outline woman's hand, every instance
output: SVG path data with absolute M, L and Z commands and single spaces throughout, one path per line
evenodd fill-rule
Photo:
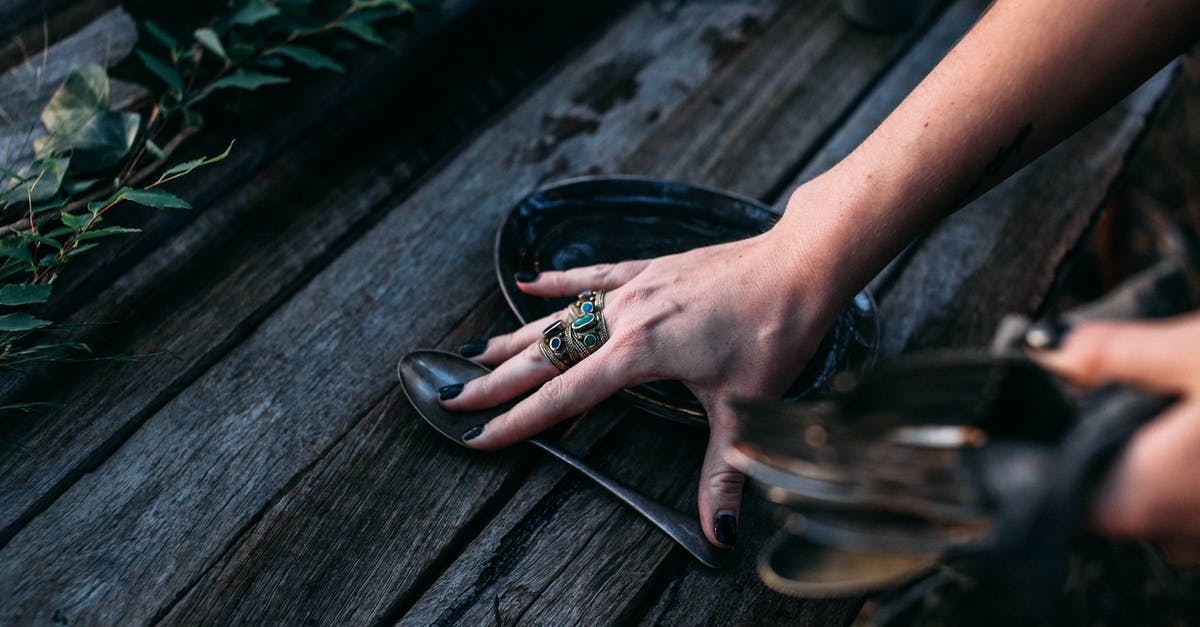
M 570 321 L 565 311 L 531 323 L 510 334 L 491 339 L 474 359 L 496 369 L 489 375 L 443 391 L 444 406 L 455 411 L 491 407 L 537 389 L 508 412 L 463 435 L 467 446 L 489 450 L 518 442 L 583 411 L 624 388 L 655 380 L 680 380 L 696 395 L 708 413 L 711 433 L 700 481 L 699 504 L 702 528 L 710 541 L 722 547 L 734 544 L 743 476 L 725 462 L 722 454 L 732 441 L 734 420 L 726 402 L 731 396 L 779 397 L 800 373 L 839 309 L 812 289 L 820 284 L 790 250 L 796 247 L 772 232 L 757 237 L 650 260 L 634 261 L 519 277 L 522 291 L 544 297 L 570 296 L 587 289 L 607 290 L 603 314 L 611 336 L 598 350 L 561 375 L 538 350 L 542 329 L 555 320 Z
M 1200 312 L 1163 321 L 1147 322 L 1087 322 L 1072 329 L 1059 349 L 1034 353 L 1036 360 L 1074 382 L 1089 387 L 1110 382 L 1118 382 L 1180 398 L 1176 404 L 1138 431 L 1102 488 L 1092 515 L 1097 530 L 1111 535 L 1147 538 L 1159 544 L 1168 560 L 1177 566 L 1200 567 Z

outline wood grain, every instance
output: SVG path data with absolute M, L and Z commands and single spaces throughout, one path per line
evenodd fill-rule
M 521 552 L 519 560 L 504 548 L 503 556 L 487 558 L 491 549 L 469 546 L 464 550 L 462 561 L 478 568 L 463 570 L 456 561 L 452 573 L 439 580 L 437 589 L 447 596 L 462 592 L 456 585 L 466 586 L 469 577 L 473 590 L 479 587 L 478 581 L 494 579 L 495 586 L 510 587 L 517 578 L 521 587 L 540 586 L 540 593 L 510 598 L 500 605 L 478 594 L 421 602 L 421 608 L 406 616 L 403 621 L 457 623 L 500 612 L 509 619 L 553 622 L 567 617 L 551 608 L 574 608 L 571 620 L 592 621 L 604 616 L 637 611 L 641 602 L 639 592 L 653 588 L 656 573 L 663 568 L 670 546 L 651 528 L 623 541 L 636 543 L 632 555 L 641 556 L 632 562 L 624 555 L 618 565 L 621 573 L 642 572 L 642 577 L 624 576 L 608 582 L 581 576 L 560 576 L 555 580 L 569 583 L 555 584 L 544 579 L 559 570 L 546 565 L 569 553 L 579 534 L 598 534 L 595 520 L 605 520 L 589 509 L 587 514 L 571 513 L 572 518 L 583 516 L 586 520 L 571 525 L 574 533 L 547 532 L 550 545 L 535 551 Z M 287 616 L 295 616 L 296 609 L 276 605 L 261 592 L 228 594 L 227 587 L 249 581 L 280 581 L 288 576 L 274 566 L 263 572 L 262 563 L 284 547 L 299 541 L 279 539 L 269 547 L 264 545 L 237 557 L 228 567 L 205 578 L 171 618 L 184 623 L 215 610 L 226 620 L 243 620 L 256 614 L 264 603 Z M 558 489 L 550 478 L 539 476 L 527 484 L 506 505 L 500 526 L 491 526 L 500 537 L 496 541 L 510 547 L 514 537 L 526 538 L 531 529 L 544 529 L 544 517 L 558 515 L 559 500 L 546 495 Z M 579 558 L 564 566 L 566 572 L 593 571 L 592 561 L 612 561 L 612 547 L 622 542 L 605 534 L 603 541 L 587 545 Z M 804 603 L 775 596 L 769 604 L 750 594 L 743 607 L 752 614 L 794 616 L 803 613 Z M 318 587 L 339 586 L 341 581 L 360 579 L 358 575 L 330 571 L 320 572 L 316 567 L 299 569 L 322 582 Z M 758 45 L 766 47 L 801 35 L 794 19 L 787 29 L 775 31 Z M 692 500 L 695 480 L 692 471 L 672 478 L 679 493 Z M 546 159 L 541 152 L 552 142 L 543 134 L 526 149 L 525 158 Z M 758 582 L 749 565 L 739 574 L 739 589 L 752 590 Z M 572 111 L 580 116 L 580 91 L 573 95 L 568 110 L 547 117 L 566 120 Z M 327 562 L 333 553 L 318 551 L 301 559 L 315 564 Z M 597 66 L 606 69 L 635 66 L 627 57 Z M 645 454 L 637 451 L 623 457 L 632 460 L 632 469 L 644 464 Z M 403 608 L 411 590 L 396 584 L 399 589 L 396 607 Z M 599 71 L 583 72 L 584 84 L 596 84 Z M 313 484 L 315 495 L 338 489 L 333 485 Z M 314 522 L 303 523 L 299 519 L 291 522 L 300 534 Z M 745 63 L 757 63 L 761 60 L 748 57 L 731 61 L 732 67 Z M 394 529 L 399 521 L 380 520 L 380 526 Z M 579 610 L 577 600 L 587 597 L 588 611 Z M 223 598 L 236 596 L 237 602 L 226 600 L 219 610 L 212 609 Z M 556 504 L 551 511 L 542 503 L 548 498 Z M 587 105 L 592 112 L 605 108 L 603 104 Z M 840 20 L 838 16 L 825 12 L 825 19 Z M 503 573 L 498 573 L 496 563 L 504 563 Z M 582 501 L 580 507 L 592 507 L 591 501 Z M 696 456 L 688 465 L 694 467 L 700 459 Z M 530 509 L 540 512 L 530 520 Z M 692 448 L 693 455 L 702 450 L 701 446 Z M 786 171 L 782 161 L 776 172 Z M 611 80 L 606 83 L 620 85 L 623 81 Z M 837 611 L 845 613 L 847 608 L 838 605 Z M 833 68 L 823 68 L 829 74 L 837 71 Z M 809 142 L 820 134 L 811 132 Z M 590 103 L 604 102 L 598 98 Z
M 165 617 L 166 624 L 192 624 L 203 621 L 226 623 L 285 623 L 362 624 L 378 621 L 389 613 L 393 596 L 411 589 L 445 552 L 452 552 L 478 531 L 481 521 L 503 506 L 532 464 L 532 450 L 520 447 L 484 456 L 443 439 L 423 422 L 396 386 L 264 515 Z M 448 350 L 464 341 L 500 331 L 511 324 L 507 304 L 495 290 L 438 346 Z M 300 597 L 280 591 L 308 591 Z
M 410 195 L 397 194 L 388 177 L 405 175 L 389 167 L 369 167 L 354 181 L 373 190 L 333 230 L 289 229 L 262 240 L 264 249 L 283 242 L 304 248 L 323 233 L 341 233 L 337 242 L 304 252 L 255 253 L 246 263 L 177 265 L 185 251 L 204 250 L 186 241 L 159 265 L 147 268 L 174 280 L 200 277 L 209 268 L 218 277 L 193 297 L 186 295 L 176 305 L 195 306 L 200 335 L 180 339 L 185 363 L 159 380 L 151 368 L 133 368 L 111 382 L 131 386 L 133 421 L 112 401 L 92 400 L 114 420 L 84 438 L 72 472 L 60 475 L 52 488 L 30 491 L 26 519 L 15 518 L 13 538 L 0 550 L 0 621 L 139 622 L 514 622 L 548 624 L 643 620 L 644 623 L 725 624 L 731 622 L 820 624 L 843 621 L 854 602 L 808 603 L 767 593 L 751 571 L 754 548 L 766 536 L 766 517 L 751 498 L 743 519 L 742 559 L 734 572 L 714 575 L 692 566 L 658 531 L 556 464 L 516 451 L 485 458 L 452 447 L 421 428 L 394 387 L 394 360 L 408 348 L 436 343 L 450 344 L 504 325 L 491 277 L 491 231 L 510 203 L 546 179 L 583 171 L 613 171 L 659 150 L 661 171 L 719 177 L 712 164 L 753 148 L 727 139 L 707 155 L 686 134 L 666 131 L 692 115 L 694 124 L 740 124 L 750 135 L 785 131 L 796 112 L 774 100 L 800 88 L 781 82 L 769 90 L 762 126 L 740 116 L 751 101 L 730 101 L 717 115 L 696 104 L 700 94 L 725 93 L 716 87 L 773 54 L 762 49 L 807 22 L 791 13 L 779 14 L 782 3 L 640 5 L 568 62 Z M 1009 306 L 1011 291 L 994 298 L 980 293 L 1031 274 L 1047 274 L 1037 259 L 1056 264 L 1064 250 L 1031 232 L 1036 224 L 1013 226 L 1007 203 L 1032 203 L 1086 154 L 1091 180 L 1079 176 L 1080 187 L 1113 174 L 1155 95 L 1151 86 L 1039 166 L 1037 177 L 996 197 L 999 216 L 961 226 L 970 233 L 999 225 L 1005 243 L 964 267 L 910 274 L 949 259 L 936 248 L 919 248 L 883 305 L 909 327 L 901 348 L 929 341 L 970 341 L 990 313 L 982 308 Z M 607 471 L 679 506 L 694 508 L 695 470 L 703 450 L 703 434 L 660 422 L 628 420 L 590 456 Z M 776 164 L 733 175 L 725 185 L 770 190 L 830 129 L 814 125 Z M 293 182 L 300 165 L 274 164 L 264 190 L 278 190 L 291 181 L 296 202 L 334 212 L 341 188 L 314 192 L 319 182 Z M 77 396 L 58 433 L 38 442 L 20 441 L 13 449 L 46 459 L 74 426 L 87 424 L 92 406 Z M 606 408 L 566 440 L 583 451 L 623 412 Z M 823 107 L 827 127 L 848 114 L 848 109 L 875 80 L 839 89 L 842 106 Z M 964 299 L 926 298 L 930 288 L 920 282 L 945 279 L 958 285 Z M 195 238 L 255 227 L 228 214 Z M 1051 202 L 1084 206 L 1092 189 L 1045 195 L 1044 212 Z M 1013 263 L 1016 274 L 997 266 L 1011 261 L 1016 242 L 1032 237 L 1032 258 Z M 184 322 L 152 323 L 152 339 L 167 346 Z M 245 187 L 241 208 L 266 201 Z M 870 49 L 884 57 L 901 49 L 885 46 Z M 965 311 L 966 323 L 944 319 Z M 1064 218 L 1068 235 L 1078 217 Z M 261 289 L 267 278 L 284 283 Z
M 906 49 L 915 33 L 885 35 L 859 30 L 841 15 L 835 3 L 809 3 L 789 11 L 770 25 L 748 19 L 727 30 L 706 30 L 700 34 L 714 56 L 737 58 L 693 97 L 685 109 L 665 122 L 638 150 L 621 163 L 623 171 L 697 183 L 767 199 L 788 176 L 797 161 L 820 142 L 891 63 L 895 55 Z
M 0 0 L 0 69 L 8 69 L 20 63 L 24 58 L 84 26 L 101 14 L 117 5 L 117 0 Z
M 366 229 L 379 220 L 391 200 L 461 141 L 473 124 L 479 124 L 522 89 L 548 61 L 543 56 L 556 40 L 542 37 L 536 45 L 521 47 L 522 30 L 505 28 L 498 37 L 472 35 L 475 46 L 496 51 L 485 64 L 466 54 L 443 58 L 441 65 L 410 81 L 396 81 L 374 91 L 375 97 L 319 127 L 283 157 L 266 165 L 251 182 L 236 188 L 103 293 L 99 300 L 67 320 L 99 354 L 151 355 L 128 363 L 101 362 L 62 370 L 30 394 L 33 398 L 54 399 L 61 406 L 45 415 L 19 416 L 0 424 L 0 544 L 85 472 L 103 460 L 151 414 L 251 332 L 253 328 Z M 570 13 L 579 25 L 607 10 L 605 2 L 576 5 Z M 413 101 L 409 93 L 444 90 L 422 101 Z M 557 44 L 568 47 L 573 40 L 563 35 Z M 343 157 L 351 148 L 361 161 Z M 554 12 L 540 12 L 547 21 Z
M 671 20 L 643 7 L 544 86 L 539 94 L 488 131 L 309 283 L 232 352 L 164 406 L 112 455 L 21 530 L 0 553 L 0 582 L 12 582 L 11 572 L 35 573 L 0 594 L 11 601 L 0 610 L 6 619 L 44 617 L 61 610 L 74 618 L 113 621 L 152 619 L 198 578 L 284 490 L 391 389 L 393 361 L 405 348 L 432 343 L 480 298 L 479 286 L 491 285 L 490 241 L 495 222 L 512 201 L 533 187 L 553 165 L 554 159 L 507 159 L 528 153 L 543 126 L 546 103 L 567 103 L 578 89 L 580 68 L 593 68 L 611 61 L 614 50 L 640 50 L 652 60 L 638 75 L 641 88 L 629 104 L 610 110 L 603 142 L 590 137 L 565 138 L 550 153 L 568 148 L 602 156 L 622 153 L 645 129 L 642 119 L 619 114 L 649 98 L 663 110 L 671 110 L 687 98 L 673 84 L 675 77 L 697 82 L 714 69 L 690 34 L 765 10 L 760 4 L 682 9 Z

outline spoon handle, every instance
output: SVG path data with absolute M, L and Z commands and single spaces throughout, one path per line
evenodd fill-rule
M 721 568 L 727 563 L 730 551 L 717 548 L 708 542 L 701 530 L 695 517 L 687 516 L 603 475 L 576 457 L 542 440 L 534 438 L 530 442 L 588 477 L 644 516 L 648 520 L 672 538 L 704 565 L 714 568 Z

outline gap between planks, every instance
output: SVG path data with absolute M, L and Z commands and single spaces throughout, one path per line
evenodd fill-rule
M 138 426 L 255 330 L 259 324 L 300 289 L 327 264 L 383 218 L 385 209 L 399 205 L 440 163 L 415 161 L 409 168 L 404 144 L 374 160 L 386 164 L 373 175 L 347 181 L 346 195 L 355 198 L 355 205 L 339 205 L 337 192 L 326 194 L 333 219 L 313 215 L 320 231 L 314 234 L 300 227 L 291 235 L 285 230 L 277 234 L 280 243 L 249 249 L 243 263 L 262 269 L 256 273 L 235 275 L 212 287 L 218 295 L 246 283 L 276 285 L 274 292 L 254 291 L 254 298 L 262 299 L 248 308 L 242 300 L 212 304 L 219 310 L 228 310 L 233 320 L 223 320 L 196 310 L 195 294 L 178 293 L 178 284 L 195 285 L 197 276 L 168 272 L 172 260 L 183 259 L 204 266 L 200 284 L 221 264 L 212 262 L 213 251 L 205 251 L 240 231 L 257 229 L 253 219 L 247 226 L 237 221 L 246 210 L 271 198 L 271 185 L 285 186 L 289 178 L 299 175 L 290 164 L 328 150 L 319 142 L 264 170 L 249 193 L 244 188 L 226 197 L 220 212 L 206 211 L 183 236 L 163 252 L 162 258 L 119 282 L 106 301 L 120 305 L 99 312 L 88 310 L 93 318 L 114 320 L 128 315 L 140 320 L 155 314 L 168 320 L 167 326 L 137 327 L 132 332 L 122 326 L 121 333 L 137 333 L 142 343 L 124 347 L 122 352 L 151 353 L 161 350 L 157 337 L 171 337 L 176 346 L 185 339 L 204 348 L 198 356 L 191 345 L 179 347 L 184 356 L 193 361 L 180 370 L 171 361 L 164 370 L 163 363 L 122 364 L 123 380 L 135 387 L 123 393 L 100 381 L 82 380 L 76 382 L 100 393 L 101 399 L 80 400 L 77 406 L 94 408 L 99 400 L 116 395 L 127 405 L 140 398 L 138 408 L 121 407 L 115 419 L 122 426 L 103 438 L 103 443 L 82 457 L 82 464 L 66 473 L 15 520 L 8 514 L 1 522 L 0 544 L 77 479 L 100 463 L 134 432 Z M 302 268 L 278 261 L 274 250 L 288 250 L 288 242 L 300 240 L 323 241 L 323 249 L 304 252 L 312 257 Z M 58 453 L 55 465 L 67 463 L 72 457 L 60 444 L 54 446 Z M 177 298 L 161 300 L 149 286 L 175 291 Z M 206 324 L 218 330 L 215 344 L 203 331 Z M 147 380 L 155 382 L 152 399 L 144 399 Z M 444 164 L 454 152 L 452 144 L 440 161 Z M 15 479 L 10 467 L 5 480 L 11 484 Z M 6 507 L 17 507 L 10 493 Z M 47 481 L 45 470 L 38 472 L 39 481 Z M 180 296 L 185 302 L 177 307 L 171 304 Z M 516 91 L 499 94 L 501 102 Z M 79 417 L 83 409 L 64 413 Z M 18 463 L 7 455 L 3 464 Z M 371 180 L 385 181 L 385 190 Z M 428 124 L 439 126 L 436 115 Z M 87 428 L 99 428 L 90 419 Z M 393 115 L 404 115 L 403 107 Z M 417 149 L 429 143 L 420 141 Z M 50 428 L 43 422 L 37 428 Z

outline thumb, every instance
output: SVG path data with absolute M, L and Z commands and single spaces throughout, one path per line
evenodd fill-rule
M 734 417 L 731 410 L 722 403 L 706 403 L 709 409 L 710 437 L 700 475 L 698 502 L 702 528 L 709 541 L 720 547 L 731 547 L 736 543 L 741 498 L 745 476 L 725 461 L 725 452 L 732 443 L 734 432 Z
M 1069 331 L 1060 347 L 1047 350 L 1030 350 L 1031 357 L 1040 364 L 1077 384 L 1087 387 L 1114 382 L 1124 383 L 1165 394 L 1179 394 L 1189 386 L 1190 368 L 1184 367 L 1175 356 L 1200 344 L 1200 316 L 1192 314 L 1167 320 L 1130 322 L 1092 321 L 1081 323 Z

